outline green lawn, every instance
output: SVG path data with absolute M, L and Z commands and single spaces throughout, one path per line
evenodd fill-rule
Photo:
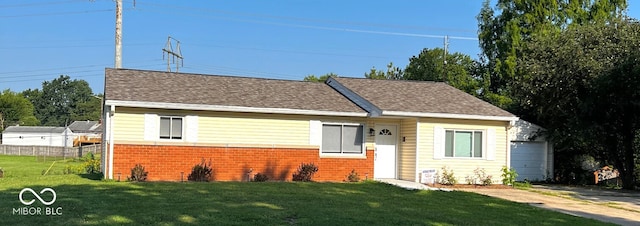
M 299 183 L 277 182 L 256 183 L 238 182 L 185 183 L 152 182 L 148 183 L 111 182 L 95 180 L 79 175 L 63 175 L 62 170 L 68 164 L 80 164 L 76 162 L 56 162 L 46 177 L 41 175 L 52 162 L 36 162 L 34 157 L 0 156 L 0 165 L 5 171 L 5 178 L 0 178 L 0 225 L 179 225 L 582 225 L 604 225 L 601 222 L 575 217 L 520 204 L 463 192 L 410 191 L 384 184 L 374 182 L 354 183 Z M 63 215 L 49 216 L 44 215 L 34 216 L 13 214 L 13 208 L 25 207 L 18 199 L 20 191 L 28 187 L 37 192 L 49 187 L 55 190 L 58 199 L 51 206 Z M 42 195 L 45 202 L 52 199 L 52 194 L 47 192 Z M 37 200 L 31 207 L 46 208 Z M 27 192 L 23 196 L 28 200 L 36 197 Z

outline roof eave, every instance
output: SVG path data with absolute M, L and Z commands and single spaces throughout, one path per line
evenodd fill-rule
M 369 113 L 363 112 L 345 112 L 333 111 L 311 110 L 298 109 L 280 108 L 270 108 L 250 107 L 238 106 L 216 105 L 191 104 L 177 103 L 151 102 L 137 101 L 106 100 L 104 104 L 119 107 L 132 107 L 143 108 L 166 109 L 198 110 L 205 111 L 241 112 L 250 113 L 284 114 L 307 115 L 343 116 L 358 117 L 367 117 Z
M 476 115 L 462 114 L 440 113 L 433 113 L 415 112 L 393 111 L 388 111 L 384 110 L 386 111 L 382 111 L 382 116 L 392 116 L 415 117 L 436 118 L 459 119 L 479 120 L 500 121 L 504 121 L 508 122 L 513 123 L 519 118 L 515 116 L 498 116 Z

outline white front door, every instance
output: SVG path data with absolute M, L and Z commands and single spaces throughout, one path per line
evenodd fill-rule
M 396 178 L 396 147 L 398 134 L 397 133 L 397 126 L 393 125 L 376 125 L 375 130 L 375 141 L 374 164 L 374 178 Z

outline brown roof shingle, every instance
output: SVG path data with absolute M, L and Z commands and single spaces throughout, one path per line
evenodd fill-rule
M 397 80 L 378 80 L 359 78 L 349 78 L 339 77 L 334 79 L 356 94 L 365 99 L 383 111 L 415 112 L 416 113 L 433 113 L 456 114 L 486 116 L 515 117 L 513 114 L 444 83 L 438 82 Z
M 164 72 L 128 69 L 113 69 L 107 68 L 105 74 L 106 78 L 105 85 L 105 100 L 132 101 L 189 104 L 212 105 L 246 107 L 291 109 L 321 111 L 326 111 L 356 113 L 367 113 L 362 109 L 328 86 L 322 83 L 254 78 L 226 76 L 218 76 L 198 74 Z

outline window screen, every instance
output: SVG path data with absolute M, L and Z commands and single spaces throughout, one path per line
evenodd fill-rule
M 322 152 L 325 153 L 340 153 L 341 151 L 341 125 L 323 125 L 322 132 Z
M 357 154 L 361 154 L 363 151 L 363 125 L 351 125 L 329 124 L 323 124 L 322 129 L 322 153 L 336 153 Z
M 160 117 L 160 138 L 163 139 L 182 139 L 182 117 Z

